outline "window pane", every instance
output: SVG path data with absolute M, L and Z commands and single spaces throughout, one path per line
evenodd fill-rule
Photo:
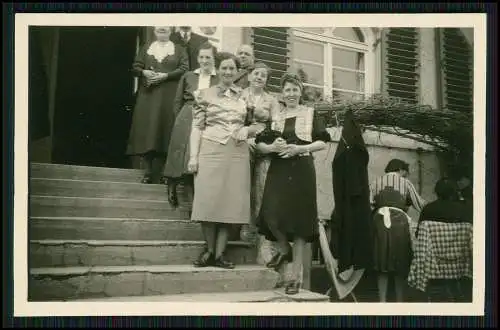
M 364 71 L 364 53 L 359 52 L 355 51 L 342 49 L 334 47 L 332 49 L 332 65 L 345 68 Z
M 343 89 L 362 92 L 364 91 L 364 73 L 353 72 L 334 69 L 332 73 L 333 75 L 333 88 Z
M 303 39 L 295 38 L 292 43 L 292 55 L 294 59 L 305 60 L 315 62 L 320 64 L 324 63 L 323 51 L 324 47 L 323 45 Z
M 302 77 L 304 83 L 308 83 L 318 85 L 324 85 L 324 83 L 323 66 L 312 65 L 303 63 L 297 63 L 295 64 L 296 70 Z
M 332 94 L 334 102 L 335 101 L 345 101 L 362 100 L 364 97 L 364 95 L 360 94 L 346 92 L 342 91 L 332 90 Z
M 363 34 L 361 32 L 358 28 L 354 28 L 338 27 L 333 30 L 333 34 L 334 36 L 353 41 L 360 42 L 364 42 Z

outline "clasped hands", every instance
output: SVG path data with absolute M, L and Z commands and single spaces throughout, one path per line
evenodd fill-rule
M 146 85 L 149 86 L 157 84 L 163 81 L 168 78 L 168 73 L 156 72 L 157 71 L 147 70 L 143 70 L 142 73 L 143 75 L 146 79 Z
M 280 137 L 275 140 L 271 146 L 272 150 L 276 153 L 282 158 L 289 158 L 300 154 L 304 152 L 303 147 L 295 144 L 287 144 L 287 143 L 284 139 Z

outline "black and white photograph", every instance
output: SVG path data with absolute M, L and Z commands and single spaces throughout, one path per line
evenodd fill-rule
M 174 310 L 191 316 L 202 302 L 223 314 L 243 303 L 264 313 L 276 308 L 275 315 L 340 314 L 387 314 L 411 314 L 484 313 L 484 162 L 485 130 L 485 16 L 478 14 L 460 14 L 427 15 L 340 15 L 289 15 L 223 14 L 145 15 L 61 15 L 28 14 L 16 19 L 16 170 L 16 186 L 15 251 L 16 306 L 25 313 L 42 316 L 39 303 L 45 303 L 46 313 L 106 313 L 108 306 L 115 312 L 131 309 L 129 315 L 174 314 L 165 303 L 180 303 Z M 315 303 L 307 307 L 292 303 Z

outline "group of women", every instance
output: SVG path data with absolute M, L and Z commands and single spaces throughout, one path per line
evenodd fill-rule
M 199 70 L 186 71 L 186 55 L 183 49 L 169 41 L 170 28 L 155 29 L 156 42 L 139 53 L 133 69 L 141 79 L 131 132 L 129 154 L 140 154 L 146 162 L 144 183 L 152 182 L 152 159 L 159 154 L 167 154 L 163 175 L 171 188 L 182 178 L 185 184 L 192 179 L 193 195 L 191 219 L 200 222 L 207 247 L 194 262 L 195 267 L 211 266 L 234 269 L 234 264 L 224 257 L 231 226 L 238 225 L 255 228 L 269 240 L 277 242 L 280 250 L 267 262 L 268 267 L 277 270 L 285 263 L 293 262 L 294 278 L 282 284 L 289 295 L 299 292 L 305 243 L 314 240 L 317 231 L 316 179 L 312 153 L 325 147 L 330 138 L 325 125 L 312 109 L 302 104 L 303 84 L 297 74 L 285 73 L 280 81 L 281 95 L 280 101 L 265 90 L 271 69 L 263 63 L 255 63 L 248 71 L 248 88 L 241 88 L 234 83 L 239 76 L 240 61 L 234 54 L 218 51 L 208 43 L 201 46 L 198 53 Z M 175 193 L 169 188 L 169 201 L 176 205 Z M 168 106 L 161 105 L 170 102 Z
M 241 60 L 231 53 L 219 52 L 208 42 L 199 48 L 197 59 L 200 68 L 189 71 L 186 50 L 169 40 L 171 28 L 155 28 L 156 41 L 139 52 L 133 68 L 140 80 L 127 154 L 142 156 L 145 164 L 144 184 L 153 182 L 152 159 L 167 154 L 162 180 L 168 184 L 169 201 L 174 206 L 178 205 L 176 187 L 180 181 L 191 190 L 192 207 L 191 220 L 200 222 L 207 248 L 194 261 L 194 266 L 232 268 L 236 266 L 224 256 L 231 229 L 235 225 L 258 229 L 259 234 L 276 245 L 276 253 L 267 262 L 267 267 L 278 270 L 288 263 L 292 263 L 292 278 L 276 285 L 284 287 L 287 294 L 295 294 L 300 290 L 302 267 L 306 244 L 316 239 L 318 220 L 316 193 L 316 176 L 312 153 L 324 149 L 331 138 L 322 119 L 314 114 L 314 110 L 303 103 L 304 87 L 299 75 L 285 72 L 280 81 L 281 94 L 279 99 L 266 90 L 271 68 L 261 62 L 244 68 L 249 86 L 243 89 L 235 83 L 242 77 Z M 378 179 L 372 187 L 374 231 L 373 253 L 374 267 L 379 273 L 379 290 L 381 302 L 386 300 L 388 274 L 396 274 L 396 291 L 398 300 L 402 299 L 402 288 L 411 258 L 411 245 L 406 210 L 412 204 L 419 212 L 425 205 L 408 178 L 408 163 L 394 159 L 387 166 L 385 175 Z M 387 228 L 387 217 L 392 218 L 392 230 Z

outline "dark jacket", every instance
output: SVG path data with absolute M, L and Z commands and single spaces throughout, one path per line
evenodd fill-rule
M 189 66 L 188 71 L 193 71 L 199 67 L 197 60 L 199 49 L 202 44 L 208 41 L 208 38 L 205 37 L 192 32 L 191 32 L 189 40 L 187 44 L 183 40 L 180 32 L 175 32 L 170 35 L 170 40 L 176 44 L 185 47 L 188 55 Z

